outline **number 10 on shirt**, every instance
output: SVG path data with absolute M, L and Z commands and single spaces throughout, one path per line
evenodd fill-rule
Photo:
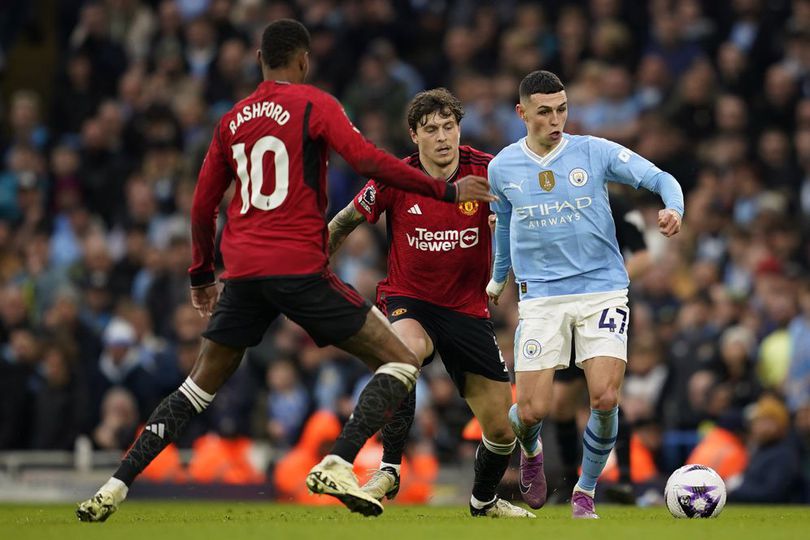
M 259 210 L 268 211 L 279 207 L 287 197 L 289 185 L 289 156 L 284 142 L 277 138 L 269 135 L 258 139 L 252 148 L 249 161 L 246 154 L 244 143 L 235 144 L 231 147 L 233 158 L 237 164 L 237 175 L 241 185 L 240 192 L 242 203 L 240 213 L 245 214 L 251 205 Z M 264 195 L 261 191 L 264 179 L 263 160 L 264 154 L 269 151 L 274 153 L 275 185 L 273 192 L 269 195 Z

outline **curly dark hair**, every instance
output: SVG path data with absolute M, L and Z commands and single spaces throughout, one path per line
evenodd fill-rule
M 410 102 L 407 109 L 407 120 L 409 128 L 415 132 L 419 124 L 424 126 L 427 121 L 427 116 L 437 111 L 442 118 L 454 117 L 459 124 L 464 115 L 464 110 L 460 100 L 445 88 L 441 87 L 418 93 Z
M 271 69 L 279 68 L 287 65 L 292 59 L 294 54 L 301 49 L 310 50 L 310 35 L 307 29 L 298 21 L 291 19 L 280 19 L 268 25 L 263 32 L 261 43 L 262 62 Z

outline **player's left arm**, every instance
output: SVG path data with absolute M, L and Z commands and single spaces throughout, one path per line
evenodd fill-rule
M 354 201 L 351 201 L 345 208 L 335 215 L 328 225 L 329 236 L 328 243 L 328 255 L 330 257 L 337 251 L 348 236 L 356 227 L 367 219 L 355 208 Z
M 642 187 L 658 194 L 663 200 L 665 208 L 659 212 L 658 221 L 659 230 L 664 236 L 671 237 L 680 231 L 682 219 L 684 212 L 684 199 L 681 187 L 675 178 L 670 174 L 662 170 L 648 160 L 614 142 L 604 140 L 600 140 L 603 154 L 607 162 L 607 173 L 608 177 L 622 183 L 630 185 L 635 188 Z
M 192 304 L 202 316 L 211 315 L 218 296 L 214 271 L 214 244 L 218 209 L 227 188 L 232 180 L 232 172 L 222 148 L 220 124 L 216 128 L 206 156 L 200 170 L 193 197 L 190 214 L 192 245 L 192 264 L 189 270 Z

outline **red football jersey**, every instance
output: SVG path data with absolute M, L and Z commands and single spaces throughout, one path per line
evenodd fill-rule
M 449 204 L 379 184 L 371 179 L 354 199 L 354 207 L 371 223 L 375 223 L 383 212 L 387 212 L 388 241 L 388 277 L 378 285 L 378 300 L 388 296 L 399 295 L 414 298 L 480 318 L 489 317 L 488 300 L 485 289 L 491 275 L 491 231 L 488 223 L 489 203 L 472 202 Z M 467 146 L 460 146 L 459 167 L 449 181 L 471 174 L 486 177 L 488 164 L 493 156 Z M 402 161 L 413 167 L 422 169 L 417 153 Z
M 321 273 L 327 266 L 327 224 L 325 218 L 327 204 L 326 171 L 329 146 L 333 148 L 359 173 L 397 187 L 440 199 L 455 201 L 456 187 L 432 178 L 378 149 L 355 129 L 336 100 L 328 94 L 311 86 L 265 81 L 248 97 L 223 116 L 216 128 L 198 179 L 191 212 L 193 259 L 189 272 L 193 287 L 214 283 L 214 239 L 218 206 L 232 179 L 237 179 L 237 188 L 228 208 L 228 220 L 222 235 L 221 249 L 225 267 L 223 279 Z

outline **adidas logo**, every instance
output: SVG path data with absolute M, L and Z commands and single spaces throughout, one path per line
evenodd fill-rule
M 147 425 L 144 429 L 153 433 L 158 436 L 162 439 L 164 438 L 165 428 L 165 424 L 161 423 L 151 424 Z
M 416 215 L 422 215 L 422 212 L 418 204 L 414 204 L 408 211 L 408 213 Z

